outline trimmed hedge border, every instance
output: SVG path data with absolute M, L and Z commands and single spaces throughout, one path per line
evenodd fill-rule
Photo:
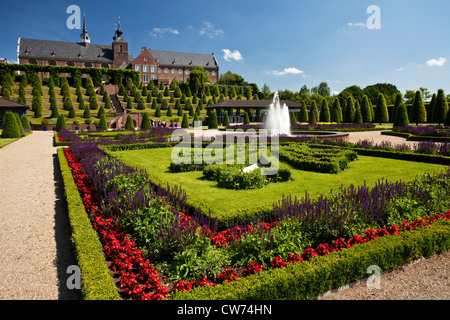
M 65 196 L 67 203 L 68 214 L 72 233 L 72 242 L 77 260 L 81 273 L 81 293 L 84 300 L 121 300 L 117 288 L 109 271 L 107 263 L 104 256 L 103 249 L 97 234 L 93 228 L 81 198 L 62 148 L 58 148 L 58 157 L 65 190 Z
M 377 265 L 384 272 L 412 262 L 421 257 L 429 257 L 435 254 L 450 250 L 450 221 L 440 220 L 430 226 L 413 231 L 407 231 L 397 235 L 382 237 L 363 244 L 356 245 L 352 248 L 333 252 L 325 256 L 316 257 L 306 262 L 290 264 L 284 268 L 268 270 L 245 278 L 241 278 L 233 282 L 220 285 L 199 287 L 187 292 L 178 293 L 170 297 L 174 300 L 279 300 L 283 299 L 292 300 L 302 300 L 313 299 L 333 289 L 367 278 L 367 268 L 372 265 Z
M 414 136 L 413 134 L 402 132 L 388 131 L 384 131 L 380 133 L 383 135 L 396 136 L 400 137 L 405 138 L 409 141 L 424 141 L 443 142 L 450 142 L 450 137 L 443 137 L 423 136 Z

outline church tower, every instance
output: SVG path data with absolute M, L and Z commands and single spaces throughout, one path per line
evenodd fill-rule
M 113 38 L 113 42 L 112 45 L 114 61 L 113 62 L 113 68 L 119 68 L 124 62 L 127 66 L 128 64 L 128 44 L 126 40 L 122 37 L 123 33 L 120 26 L 120 16 L 119 18 L 118 27 L 115 31 L 115 34 Z
M 87 34 L 86 22 L 85 15 L 83 12 L 83 31 L 81 35 L 80 36 L 81 41 L 79 42 L 85 46 L 90 43 L 90 37 L 88 33 Z

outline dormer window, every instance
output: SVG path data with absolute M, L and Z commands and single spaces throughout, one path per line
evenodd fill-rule
M 55 56 L 55 51 L 53 50 L 51 54 L 51 56 Z
M 25 54 L 29 54 L 29 50 L 30 51 L 28 47 L 25 51 Z

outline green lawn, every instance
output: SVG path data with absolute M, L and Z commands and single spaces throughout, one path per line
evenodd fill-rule
M 202 180 L 202 172 L 170 173 L 167 168 L 171 162 L 171 148 L 163 149 L 152 149 L 114 152 L 113 155 L 124 161 L 128 164 L 141 167 L 147 170 L 153 182 L 165 185 L 168 181 L 172 185 L 180 185 L 187 193 L 188 201 L 197 207 L 210 208 L 213 214 L 236 214 L 240 209 L 246 210 L 262 206 L 271 206 L 273 202 L 280 200 L 285 196 L 291 195 L 300 197 L 304 196 L 306 191 L 313 197 L 328 193 L 332 190 L 337 190 L 342 184 L 347 186 L 351 184 L 358 186 L 365 183 L 371 187 L 380 179 L 384 178 L 393 181 L 401 180 L 405 181 L 412 180 L 418 174 L 434 171 L 442 171 L 446 166 L 363 156 L 359 156 L 358 160 L 350 163 L 348 169 L 338 174 L 325 174 L 296 170 L 292 170 L 293 181 L 278 183 L 272 183 L 258 190 L 227 190 L 216 187 L 216 182 Z
M 14 142 L 20 138 L 0 138 L 0 148 L 2 148 L 11 143 Z

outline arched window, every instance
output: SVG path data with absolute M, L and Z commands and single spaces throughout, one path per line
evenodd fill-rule
M 37 61 L 33 59 L 31 59 L 27 61 L 29 62 L 27 63 L 32 64 L 37 64 Z
M 102 63 L 101 66 L 103 68 L 109 68 L 109 65 L 105 63 Z
M 119 53 L 120 51 L 122 54 L 123 50 L 123 47 L 124 46 L 120 45 Z
M 56 66 L 57 65 L 55 61 L 53 60 L 49 60 L 48 63 L 48 65 L 52 66 Z
M 88 62 L 83 65 L 88 68 L 92 67 L 92 64 Z
M 69 60 L 66 64 L 68 65 L 66 66 L 75 66 L 74 62 L 70 61 Z

